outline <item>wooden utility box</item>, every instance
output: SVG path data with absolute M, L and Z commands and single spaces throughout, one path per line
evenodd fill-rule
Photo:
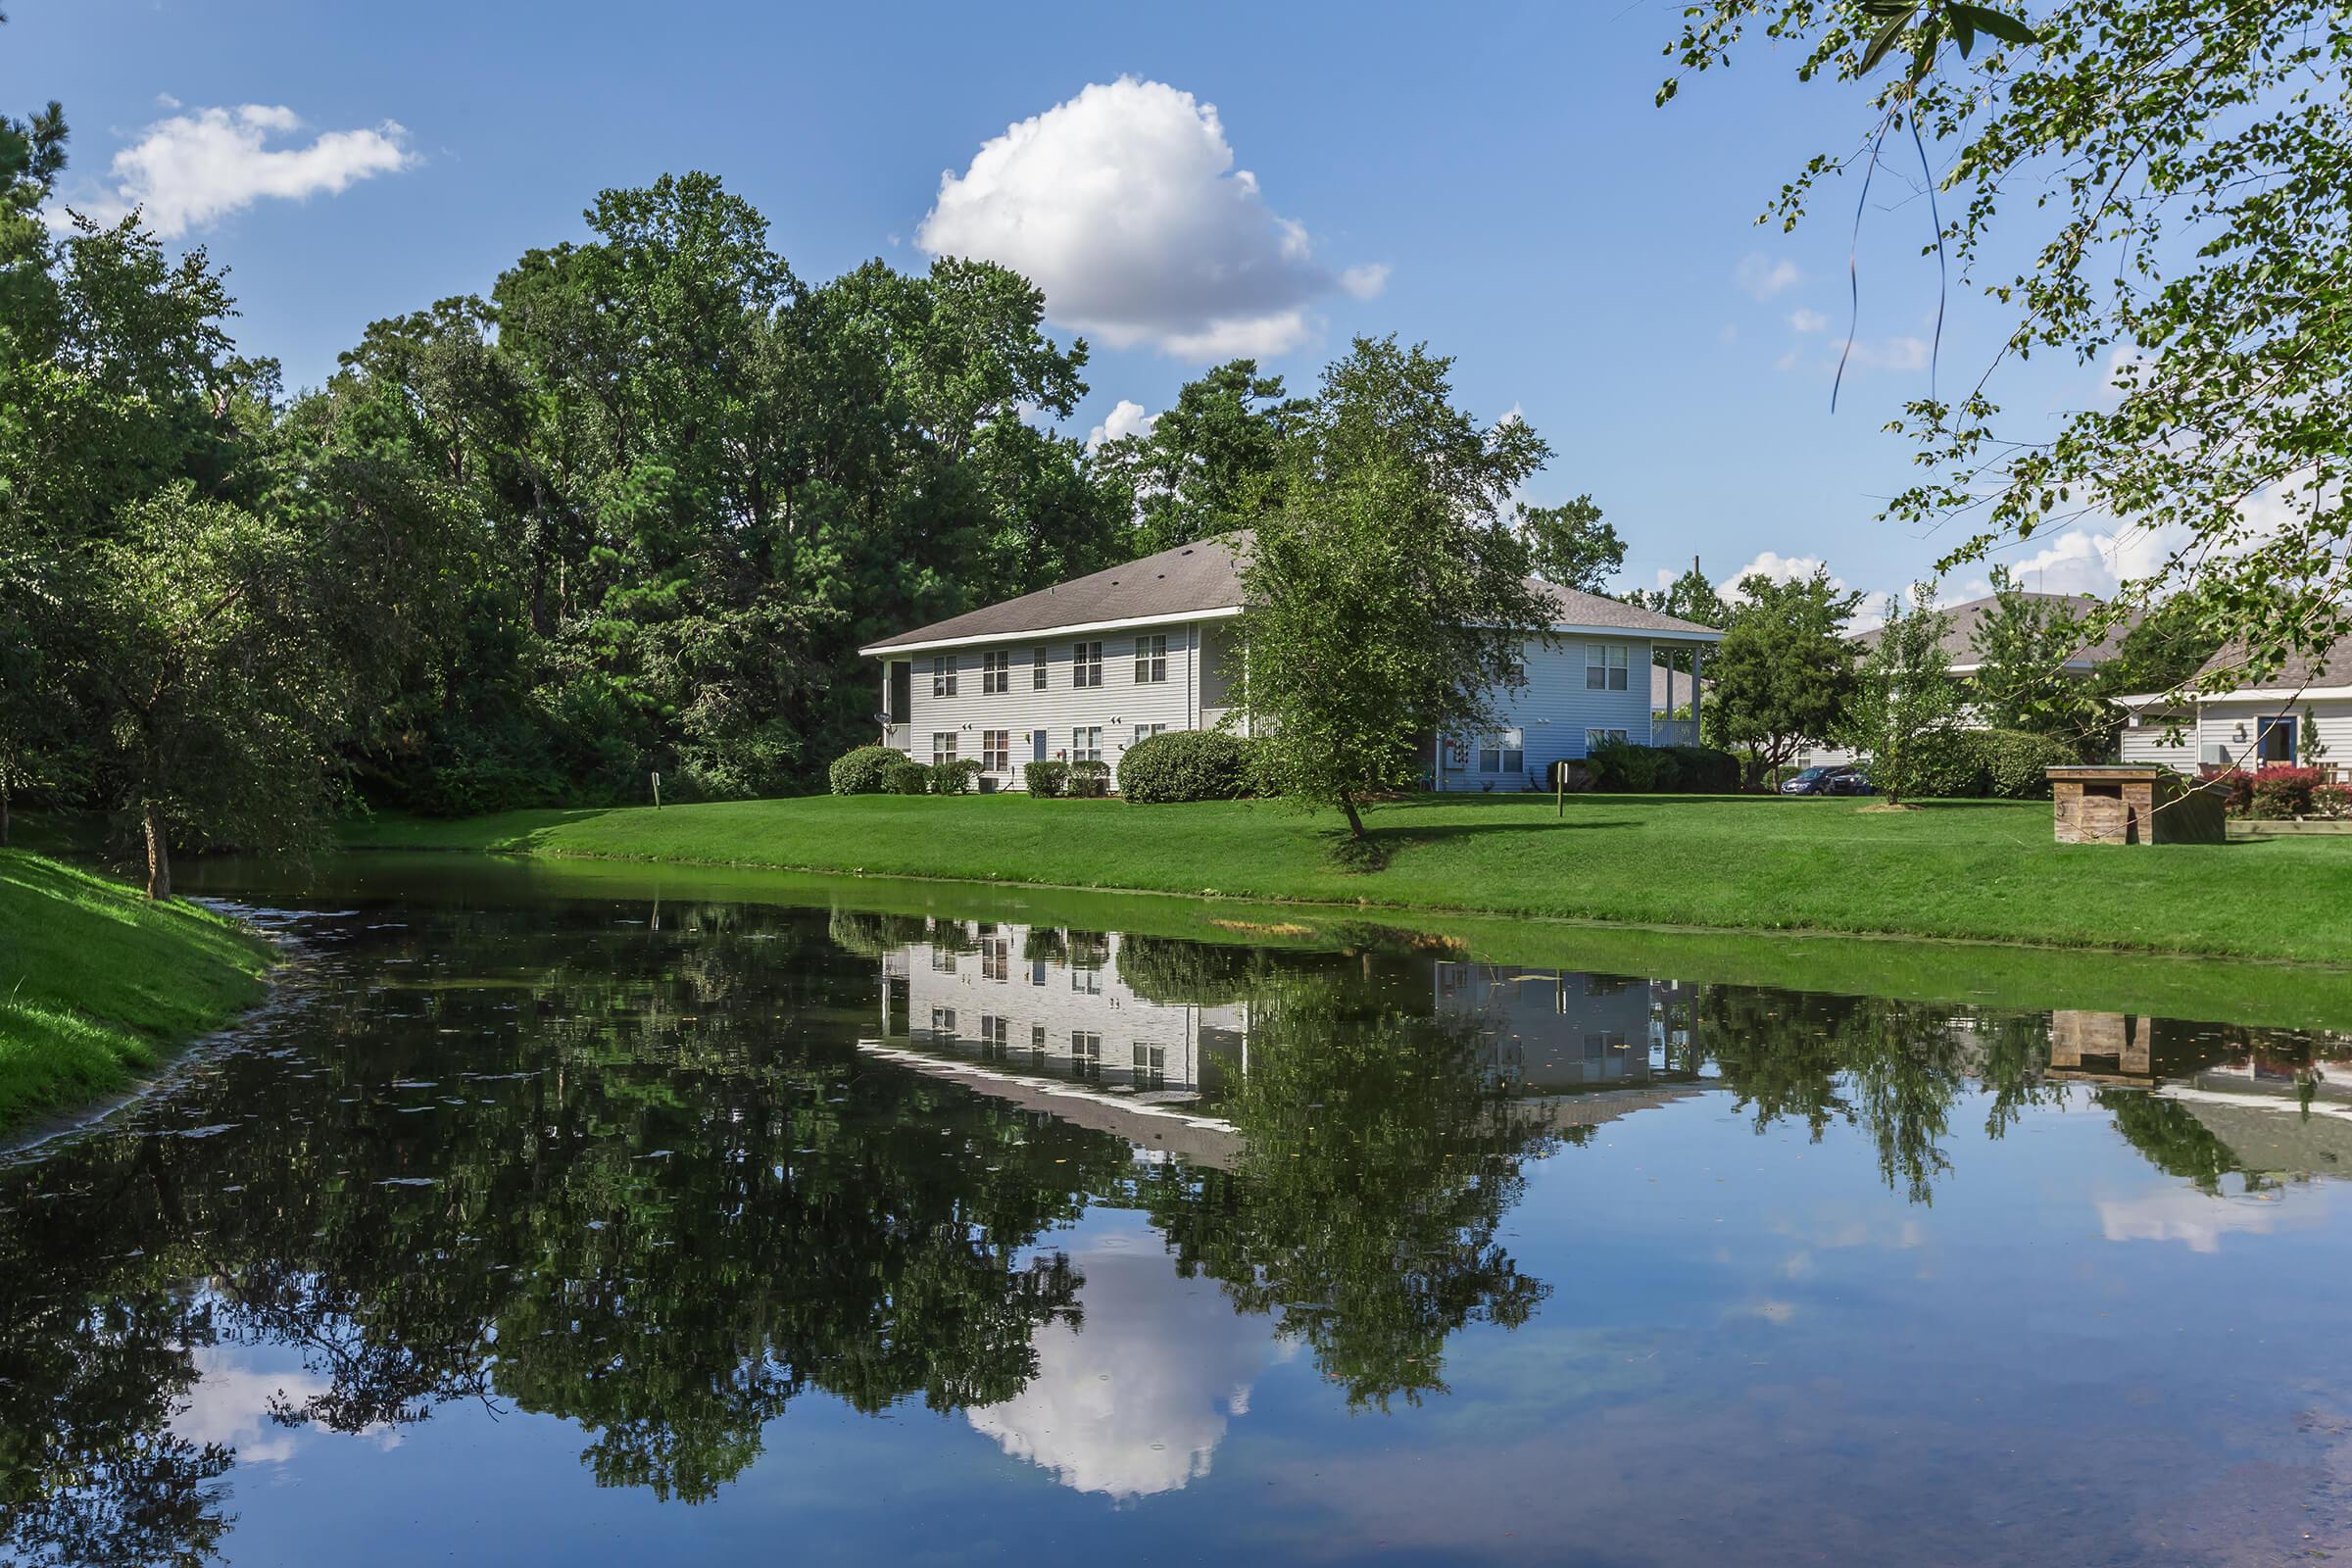
M 2126 764 L 2054 767 L 2047 770 L 2053 793 L 2055 838 L 2060 843 L 2134 845 L 2226 842 L 2224 794 L 2164 765 Z

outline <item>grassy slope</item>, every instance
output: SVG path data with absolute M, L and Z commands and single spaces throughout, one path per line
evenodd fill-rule
M 958 878 L 1552 916 L 1742 930 L 1892 934 L 2352 963 L 2352 844 L 2327 839 L 2131 849 L 2054 845 L 2046 803 L 1948 803 L 1906 813 L 1870 813 L 1851 802 L 1742 797 L 1577 797 L 1556 822 L 1550 801 L 1518 796 L 1416 800 L 1378 809 L 1369 820 L 1391 857 L 1385 870 L 1351 875 L 1329 863 L 1333 820 L 1259 802 L 1153 808 L 1005 796 L 956 799 L 818 798 L 595 811 L 523 812 L 454 822 L 386 819 L 353 826 L 355 847 L 473 850 Z
M 153 1063 L 158 1052 L 210 1030 L 260 998 L 266 947 L 220 917 L 181 902 L 149 906 L 137 890 L 102 876 L 21 852 L 0 852 L 0 1129 L 45 1109 L 87 1100 L 123 1085 L 133 1069 Z

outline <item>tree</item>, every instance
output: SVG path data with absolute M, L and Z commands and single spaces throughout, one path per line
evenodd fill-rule
M 143 838 L 149 898 L 172 896 L 171 848 L 175 835 L 270 851 L 299 845 L 321 832 L 332 798 L 328 754 L 339 723 L 332 657 L 309 608 L 306 561 L 293 530 L 229 505 L 199 499 L 185 483 L 124 509 L 115 539 L 96 548 L 87 568 L 89 621 L 81 654 L 87 680 L 106 712 L 104 763 L 119 805 L 135 818 Z
M 1152 419 L 1150 429 L 1103 443 L 1096 458 L 1104 474 L 1133 493 L 1138 548 L 1149 554 L 1246 526 L 1271 499 L 1284 445 L 1309 410 L 1308 400 L 1287 397 L 1281 375 L 1260 373 L 1256 360 L 1243 358 L 1216 367 L 1181 388 L 1175 404 Z
M 1449 361 L 1388 339 L 1358 338 L 1349 353 L 1325 370 L 1319 395 L 1287 452 L 1279 503 L 1260 517 L 1242 563 L 1247 652 L 1236 684 L 1236 707 L 1257 739 L 1252 759 L 1270 788 L 1299 803 L 1335 807 L 1346 816 L 1354 845 L 1367 842 L 1360 808 L 1367 799 L 1408 787 L 1422 771 L 1415 751 L 1432 738 L 1491 723 L 1493 694 L 1519 682 L 1517 652 L 1526 638 L 1544 636 L 1554 610 L 1526 583 L 1527 552 L 1502 514 L 1513 489 L 1541 466 L 1549 450 L 1522 420 L 1482 429 L 1450 401 Z
M 1936 609 L 1933 585 L 1914 584 L 1910 611 L 1898 601 L 1889 605 L 1887 617 L 1862 662 L 1848 717 L 1847 734 L 1855 748 L 1871 757 L 1873 778 L 1890 805 L 1898 805 L 1918 742 L 1949 726 L 1961 711 L 1962 695 L 1941 641 L 1949 632 L 1949 618 Z
M 1927 476 L 1892 500 L 1886 514 L 1917 528 L 1966 526 L 1939 570 L 2087 514 L 2105 513 L 2109 531 L 2148 530 L 2164 550 L 2161 565 L 2124 586 L 2090 625 L 2093 637 L 2183 587 L 2209 635 L 2243 640 L 2256 675 L 2298 654 L 2317 656 L 2352 627 L 2352 514 L 2343 504 L 2344 454 L 2352 451 L 2352 276 L 2342 263 L 2352 239 L 2352 14 L 2340 0 L 2049 0 L 2032 24 L 1960 0 L 1703 0 L 1689 7 L 1672 54 L 1690 72 L 1727 65 L 1750 27 L 1796 53 L 1798 75 L 1860 84 L 1872 118 L 1853 153 L 1816 155 L 1763 215 L 1793 227 L 1826 175 L 1855 170 L 1868 181 L 1889 148 L 1916 154 L 1938 262 L 2012 316 L 1991 364 L 1953 401 L 1932 381 L 1890 427 L 1914 440 Z M 1993 394 L 1997 369 L 2039 353 L 2064 355 L 2108 383 L 2103 395 L 2075 397 L 2052 430 L 2010 428 Z M 1908 64 L 1881 75 L 1889 53 Z
M 1521 504 L 1515 508 L 1517 526 L 1528 547 L 1536 576 L 1557 585 L 1594 594 L 1604 591 L 1607 580 L 1622 567 L 1627 547 L 1612 525 L 1603 522 L 1601 510 L 1587 494 L 1558 506 L 1542 509 Z
M 1752 789 L 1770 770 L 1788 763 L 1804 744 L 1829 740 L 1840 728 L 1854 688 L 1853 648 L 1843 631 L 1862 595 L 1839 590 L 1823 567 L 1806 577 L 1780 582 L 1755 572 L 1742 579 L 1724 639 L 1706 664 L 1714 683 L 1703 710 L 1709 743 L 1730 750 L 1746 750 L 1746 784 Z
M 1971 630 L 1971 651 L 1977 667 L 1969 679 L 1971 704 L 1989 727 L 2049 735 L 2088 753 L 2101 749 L 2107 733 L 2106 708 L 2082 681 L 2066 670 L 2065 662 L 2086 645 L 2083 626 L 2071 602 L 2024 592 L 2006 566 L 1996 564 L 1990 572 L 1994 603 Z

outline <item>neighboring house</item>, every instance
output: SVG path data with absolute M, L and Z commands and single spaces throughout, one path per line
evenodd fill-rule
M 922 762 L 977 758 L 986 789 L 1019 788 L 1022 767 L 1033 760 L 1098 760 L 1114 766 L 1126 746 L 1163 730 L 1213 728 L 1230 712 L 1244 610 L 1238 554 L 1248 549 L 1247 532 L 1179 547 L 881 640 L 859 650 L 883 664 L 883 743 Z M 1651 678 L 1653 646 L 1710 647 L 1721 632 L 1625 603 L 1549 584 L 1535 584 L 1556 607 L 1551 634 L 1524 647 L 1525 688 L 1497 698 L 1501 726 L 1489 734 L 1455 737 L 1431 751 L 1432 785 L 1443 790 L 1519 790 L 1543 779 L 1551 760 L 1582 758 L 1606 738 L 1648 746 L 1679 738 L 1653 731 Z
M 2132 694 L 2115 700 L 2126 713 L 2121 755 L 2125 762 L 2162 762 L 2191 774 L 2206 766 L 2254 768 L 2281 763 L 2340 767 L 2352 762 L 2352 640 L 2338 642 L 2323 659 L 2292 659 L 2277 672 L 2257 679 L 2245 676 L 2243 646 L 2225 647 L 2184 685 L 2202 694 L 2192 699 L 2171 698 L 2164 694 Z M 2323 752 L 2310 756 L 2302 730 L 2307 710 L 2315 722 Z M 2176 728 L 2181 735 L 2177 743 L 2167 738 Z

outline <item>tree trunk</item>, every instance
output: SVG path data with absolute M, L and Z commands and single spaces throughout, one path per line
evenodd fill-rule
M 143 806 L 143 821 L 147 860 L 146 894 L 149 900 L 169 900 L 172 895 L 168 833 L 159 804 L 148 802 Z
M 6 768 L 0 768 L 0 851 L 9 848 L 11 840 L 11 793 Z
M 1348 821 L 1353 840 L 1364 841 L 1367 835 L 1355 803 L 1349 795 L 1343 793 L 1340 797 L 1338 803 Z

